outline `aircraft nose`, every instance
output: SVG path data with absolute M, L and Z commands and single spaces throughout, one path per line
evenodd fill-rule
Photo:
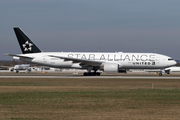
M 170 66 L 168 67 L 176 65 L 178 63 L 174 60 L 170 60 L 170 62 L 169 60 L 167 66 Z
M 176 61 L 172 61 L 175 63 L 172 65 L 176 65 L 178 63 Z
M 173 60 L 173 61 L 170 62 L 170 66 L 173 66 L 177 64 L 177 62 Z

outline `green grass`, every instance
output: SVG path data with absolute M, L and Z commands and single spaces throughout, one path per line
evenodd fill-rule
M 161 102 L 165 101 L 171 103 L 180 101 L 180 90 L 178 89 L 172 89 L 168 90 L 156 89 L 153 90 L 149 89 L 130 89 L 132 90 L 124 91 L 108 91 L 104 92 L 100 91 L 92 92 L 82 92 L 84 91 L 78 92 L 25 92 L 5 93 L 0 93 L 0 104 L 3 105 L 14 105 L 31 104 L 35 105 L 40 103 L 41 104 L 47 104 L 47 103 L 51 104 L 65 102 L 88 102 L 85 100 L 88 100 L 90 102 L 106 102 L 106 100 L 115 101 L 120 99 L 139 100 L 150 101 L 154 101 L 158 102 L 161 101 Z
M 26 120 L 57 119 L 57 120 L 62 119 L 112 119 L 179 119 L 180 115 L 180 80 L 158 80 L 138 79 L 134 80 L 126 79 L 0 79 L 0 119 L 23 120 L 28 119 Z M 154 85 L 154 89 L 151 89 L 152 81 Z

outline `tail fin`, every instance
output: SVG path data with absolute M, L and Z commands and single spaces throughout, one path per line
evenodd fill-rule
M 15 33 L 19 43 L 21 50 L 23 54 L 32 53 L 38 53 L 42 51 L 27 37 L 23 32 L 22 32 L 20 28 L 14 28 Z

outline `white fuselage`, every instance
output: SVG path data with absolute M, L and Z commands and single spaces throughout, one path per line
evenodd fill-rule
M 23 58 L 13 57 L 19 59 L 21 59 L 20 60 L 34 63 L 46 66 L 54 67 L 59 68 L 74 68 L 85 69 L 89 66 L 84 66 L 79 64 L 78 62 L 74 62 L 69 60 L 68 61 L 66 60 L 54 57 L 50 57 L 51 55 L 56 56 L 61 56 L 71 58 L 80 59 L 84 60 L 97 61 L 102 62 L 102 65 L 108 63 L 114 63 L 118 64 L 120 69 L 157 69 L 166 68 L 172 66 L 176 64 L 176 62 L 170 57 L 164 55 L 152 53 L 125 53 L 121 52 L 109 53 L 102 53 L 96 52 L 98 53 L 82 52 L 44 52 L 40 53 L 22 54 L 19 54 L 19 55 L 32 58 L 34 59 Z
M 15 65 L 14 68 L 16 70 L 24 70 L 29 68 L 30 66 L 30 64 L 23 64 L 19 65 Z

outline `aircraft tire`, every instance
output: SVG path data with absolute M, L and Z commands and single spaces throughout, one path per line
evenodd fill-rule
M 100 76 L 100 73 L 98 72 L 95 74 L 98 76 Z
M 162 76 L 162 73 L 159 73 L 159 76 Z
M 100 76 L 100 73 L 99 72 L 95 73 L 97 72 L 87 72 L 89 73 L 85 72 L 82 74 L 85 76 Z
M 88 73 L 86 72 L 83 73 L 84 76 L 88 76 Z

